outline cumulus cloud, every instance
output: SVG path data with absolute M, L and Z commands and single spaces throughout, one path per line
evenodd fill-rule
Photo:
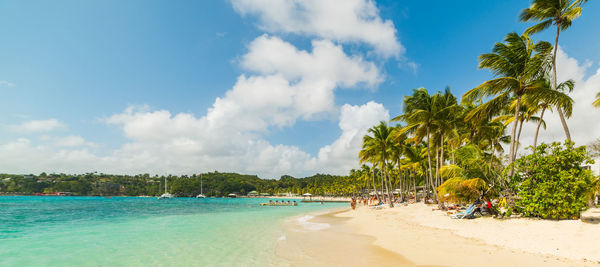
M 336 110 L 333 91 L 337 88 L 347 88 L 359 86 L 373 87 L 378 85 L 383 79 L 377 67 L 371 62 L 364 61 L 360 56 L 349 56 L 344 53 L 342 47 L 335 45 L 329 41 L 314 41 L 312 52 L 300 50 L 279 38 L 262 35 L 250 43 L 248 53 L 242 57 L 240 65 L 254 75 L 249 76 L 241 75 L 232 89 L 227 92 L 223 98 L 217 98 L 206 117 L 211 127 L 226 128 L 233 130 L 264 132 L 272 125 L 280 127 L 293 125 L 298 118 L 309 120 L 334 114 Z
M 265 178 L 277 178 L 284 174 L 302 176 L 322 172 L 337 174 L 345 174 L 357 165 L 357 154 L 361 147 L 361 139 L 369 127 L 382 120 L 389 120 L 389 113 L 380 103 L 370 102 L 363 105 L 345 105 L 341 107 L 339 115 L 341 134 L 333 143 L 320 149 L 318 155 L 314 157 L 295 146 L 270 144 L 267 140 L 253 135 L 222 132 L 209 128 L 206 117 L 196 118 L 193 114 L 181 113 L 173 115 L 164 110 L 150 111 L 143 111 L 128 109 L 122 113 L 111 116 L 106 122 L 119 126 L 130 140 L 122 146 L 106 155 L 99 155 L 85 146 L 88 142 L 76 136 L 57 139 L 49 138 L 43 144 L 37 144 L 26 138 L 0 145 L 0 168 L 5 172 L 24 173 L 48 171 L 55 172 L 82 172 L 97 171 L 111 173 L 191 174 L 196 172 L 216 170 L 258 174 Z
M 362 145 L 362 139 L 369 128 L 375 125 L 380 121 L 389 121 L 390 118 L 388 110 L 381 104 L 372 101 L 360 106 L 355 106 L 347 104 L 343 105 L 341 109 L 341 113 L 339 122 L 339 126 L 342 131 L 341 135 L 335 142 L 320 149 L 317 160 L 316 169 L 331 166 L 329 169 L 332 173 L 345 173 L 349 170 L 358 166 L 358 154 Z
M 600 137 L 600 126 L 597 122 L 600 115 L 600 110 L 593 108 L 592 103 L 596 94 L 600 91 L 600 67 L 592 74 L 585 77 L 592 65 L 590 61 L 581 62 L 567 55 L 560 47 L 557 54 L 557 63 L 558 79 L 559 83 L 572 78 L 576 83 L 575 90 L 569 95 L 575 100 L 572 117 L 567 120 L 572 139 L 579 145 L 585 145 L 594 140 Z M 564 141 L 566 137 L 557 112 L 546 112 L 544 119 L 548 125 L 546 130 L 541 129 L 538 142 L 543 142 Z M 531 123 L 524 125 L 521 139 L 524 146 L 529 146 L 533 144 L 533 137 L 535 133 L 535 124 Z
M 64 124 L 56 119 L 52 118 L 53 119 L 41 120 L 32 120 L 23 122 L 17 125 L 8 125 L 7 128 L 9 131 L 23 133 L 30 133 L 45 132 L 52 131 L 58 129 L 67 128 Z
M 238 77 L 233 87 L 216 100 L 202 117 L 191 113 L 172 114 L 169 110 L 152 110 L 147 106 L 132 106 L 101 121 L 120 130 L 128 140 L 116 149 L 100 154 L 93 150 L 96 145 L 77 135 L 41 139 L 39 143 L 23 138 L 0 145 L 0 170 L 8 172 L 78 172 L 99 171 L 109 173 L 187 174 L 215 170 L 258 174 L 265 178 L 276 178 L 285 174 L 300 176 L 322 173 L 343 174 L 356 167 L 362 139 L 368 128 L 383 120 L 389 120 L 389 112 L 380 103 L 370 102 L 360 105 L 335 105 L 335 91 L 342 89 L 375 89 L 385 78 L 375 63 L 364 59 L 361 54 L 346 54 L 342 45 L 349 42 L 368 44 L 384 57 L 399 56 L 405 51 L 396 38 L 395 29 L 391 21 L 381 19 L 374 2 L 367 0 L 329 1 L 255 1 L 233 0 L 233 4 L 238 13 L 257 15 L 260 19 L 262 28 L 271 33 L 291 33 L 319 38 L 311 41 L 311 49 L 302 50 L 278 37 L 267 34 L 259 36 L 247 45 L 248 52 L 239 58 L 239 64 L 245 73 Z M 290 128 L 299 120 L 318 120 L 338 118 L 341 135 L 330 144 L 321 148 L 317 155 L 312 155 L 295 146 L 271 143 L 263 137 L 274 128 Z M 48 130 L 64 127 L 56 120 L 26 122 L 13 128 Z
M 242 15 L 256 15 L 260 22 L 259 26 L 265 31 L 275 33 L 289 33 L 313 36 L 320 38 L 345 42 L 365 43 L 371 45 L 377 53 L 387 57 L 392 56 L 401 56 L 405 50 L 397 38 L 396 30 L 392 21 L 382 19 L 374 2 L 370 0 L 285 0 L 278 1 L 265 0 L 231 0 L 235 10 Z

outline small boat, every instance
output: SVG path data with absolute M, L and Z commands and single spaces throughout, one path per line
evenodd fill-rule
M 293 201 L 295 202 L 273 202 L 271 201 L 267 203 L 261 203 L 260 206 L 296 206 L 298 205 L 297 202 Z
M 198 198 L 206 198 L 206 197 L 203 193 L 203 188 L 202 177 L 202 173 L 201 176 L 201 190 L 200 194 L 195 197 Z
M 165 193 L 164 193 L 156 199 L 169 199 L 174 197 L 173 195 L 167 192 L 167 179 L 165 176 Z

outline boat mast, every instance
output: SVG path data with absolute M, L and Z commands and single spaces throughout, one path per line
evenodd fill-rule
M 165 195 L 167 192 L 167 179 L 165 175 Z
M 202 173 L 201 175 L 201 196 L 203 193 L 203 188 L 202 177 Z

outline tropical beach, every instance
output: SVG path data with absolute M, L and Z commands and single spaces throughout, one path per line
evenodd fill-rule
M 430 206 L 418 204 L 382 210 L 377 210 L 361 207 L 356 210 L 337 211 L 312 218 L 315 223 L 329 224 L 331 228 L 323 228 L 309 232 L 305 231 L 286 239 L 292 244 L 283 245 L 282 251 L 294 246 L 305 257 L 297 256 L 295 266 L 305 265 L 325 266 L 337 263 L 346 266 L 364 266 L 370 264 L 380 264 L 384 266 L 503 266 L 511 265 L 520 266 L 596 266 L 600 263 L 598 259 L 598 246 L 589 245 L 597 241 L 600 233 L 597 226 L 574 221 L 562 222 L 525 219 L 497 220 L 491 218 L 466 221 L 452 220 L 447 216 L 438 211 L 432 211 Z M 335 250 L 331 249 L 329 244 L 322 241 L 324 235 L 337 244 Z M 292 227 L 289 232 L 300 231 Z M 349 249 L 354 253 L 346 253 Z M 315 263 L 315 259 L 322 260 Z
M 322 0 L 123 1 L 101 1 L 3 2 L 0 6 L 0 174 L 0 266 L 600 266 L 600 108 L 600 54 L 599 48 L 600 2 L 583 0 L 430 1 Z

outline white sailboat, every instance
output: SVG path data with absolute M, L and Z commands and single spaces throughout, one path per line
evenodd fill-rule
M 167 179 L 165 176 L 165 193 L 158 197 L 158 199 L 162 199 L 169 198 L 167 199 L 173 198 L 173 195 L 167 192 Z
M 195 197 L 198 198 L 206 198 L 206 197 L 203 193 L 202 173 L 201 175 L 201 193 Z

